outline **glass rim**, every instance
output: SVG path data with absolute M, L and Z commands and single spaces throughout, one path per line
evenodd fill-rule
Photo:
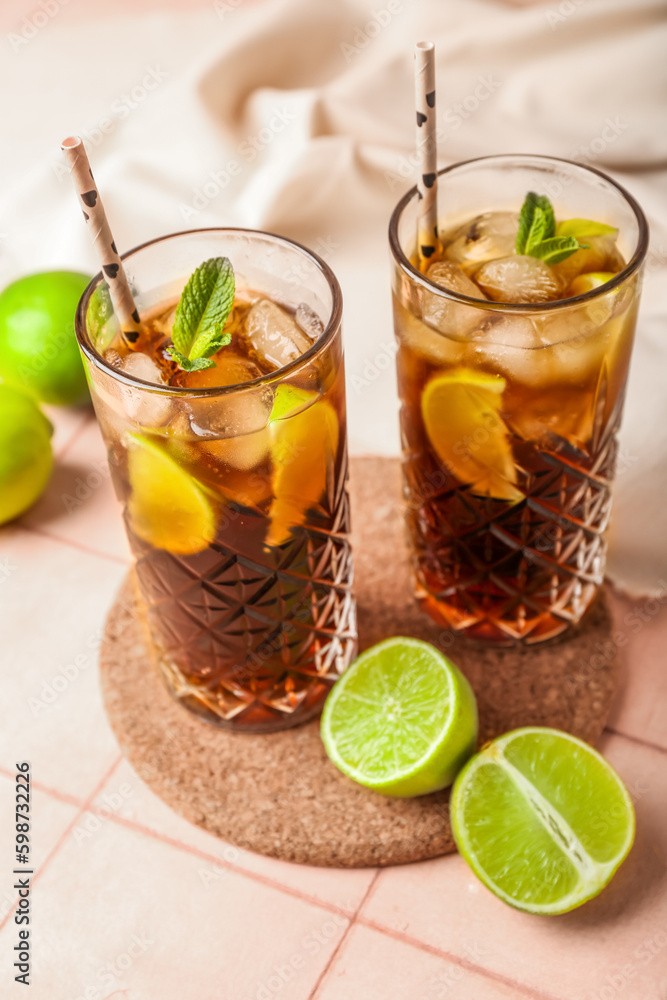
M 584 293 L 567 298 L 538 303 L 507 303 L 470 297 L 449 289 L 445 289 L 429 279 L 413 265 L 402 248 L 398 235 L 398 225 L 404 210 L 417 195 L 417 185 L 406 192 L 394 208 L 389 223 L 389 242 L 393 258 L 410 279 L 430 292 L 435 292 L 441 297 L 464 303 L 469 306 L 489 311 L 531 313 L 540 313 L 559 309 L 590 301 L 618 287 L 639 269 L 647 253 L 649 237 L 649 226 L 643 211 L 637 201 L 624 187 L 598 168 L 563 158 L 537 154 L 497 154 L 458 161 L 438 171 L 438 178 L 460 168 L 483 162 L 491 163 L 500 161 L 537 160 L 546 163 L 563 163 L 583 171 L 596 174 L 619 192 L 634 212 L 638 226 L 637 246 L 629 262 L 611 279 L 603 285 Z
M 148 247 L 180 237 L 200 234 L 223 233 L 238 233 L 250 236 L 261 236 L 295 249 L 312 261 L 325 278 L 332 295 L 331 313 L 323 331 L 314 343 L 295 360 L 275 371 L 247 381 L 225 386 L 214 386 L 201 388 L 164 385 L 148 382 L 123 372 L 109 364 L 85 337 L 87 308 L 93 293 L 105 279 L 102 271 L 98 272 L 87 285 L 78 303 L 75 318 L 75 333 L 80 348 L 90 362 L 121 383 L 165 395 L 195 396 L 199 398 L 220 396 L 263 386 L 282 380 L 319 355 L 331 342 L 341 326 L 342 314 L 342 289 L 331 267 L 317 254 L 298 242 L 272 232 L 242 227 L 202 227 L 167 234 L 146 241 L 120 255 L 121 260 L 125 261 Z

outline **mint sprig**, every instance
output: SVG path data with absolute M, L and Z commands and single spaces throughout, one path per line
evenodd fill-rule
M 589 245 L 580 243 L 575 237 L 554 237 L 543 240 L 532 248 L 530 255 L 541 259 L 548 265 L 554 265 L 566 259 L 581 248 L 588 248 Z
M 556 225 L 553 207 L 548 197 L 531 192 L 527 194 L 520 212 L 518 232 L 515 247 L 516 253 L 536 257 L 551 265 L 561 262 L 580 249 L 587 249 L 589 244 L 582 243 L 573 236 L 556 236 Z
M 172 346 L 167 348 L 167 352 L 179 365 L 185 372 L 191 372 L 217 366 L 210 358 L 201 357 L 191 360 Z M 229 339 L 227 343 L 231 340 L 231 336 L 227 335 Z
M 233 268 L 228 258 L 220 257 L 206 260 L 193 272 L 184 289 L 177 307 L 172 332 L 173 346 L 168 348 L 168 353 L 185 371 L 194 371 L 216 366 L 209 357 L 231 342 L 231 334 L 222 332 L 234 302 L 235 284 Z

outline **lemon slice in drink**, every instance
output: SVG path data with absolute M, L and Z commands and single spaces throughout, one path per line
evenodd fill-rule
M 130 524 L 135 534 L 154 547 L 179 555 L 190 555 L 205 549 L 215 539 L 216 523 L 214 508 L 206 490 L 168 454 L 161 445 L 142 435 L 127 434 L 128 472 L 131 492 L 127 507 Z
M 273 499 L 269 513 L 270 523 L 266 539 L 268 545 L 277 546 L 288 540 L 292 529 L 305 523 L 308 511 L 319 504 L 327 490 L 338 443 L 338 422 L 335 410 L 327 400 L 319 399 L 307 406 L 308 399 L 317 397 L 317 393 L 283 385 L 281 396 L 277 392 L 269 424 L 271 432 L 271 456 L 273 468 Z
M 335 765 L 350 778 L 370 789 L 395 797 L 410 797 L 433 792 L 448 786 L 474 749 L 477 736 L 477 713 L 475 697 L 466 679 L 454 664 L 428 643 L 411 638 L 395 637 L 380 643 L 361 654 L 336 683 L 326 701 L 321 722 L 321 734 L 327 754 Z
M 531 913 L 558 914 L 573 909 L 599 893 L 628 854 L 634 840 L 635 820 L 631 799 L 618 775 L 597 751 L 571 735 L 553 729 L 533 727 L 515 730 L 489 743 L 470 760 L 458 776 L 452 792 L 450 810 L 453 834 L 459 851 L 482 882 L 504 902 Z
M 422 415 L 429 440 L 439 458 L 461 482 L 470 485 L 473 493 L 513 503 L 522 499 L 523 495 L 516 486 L 517 474 L 506 427 L 499 413 L 506 382 L 503 377 L 461 367 L 432 377 L 423 391 L 421 402 Z

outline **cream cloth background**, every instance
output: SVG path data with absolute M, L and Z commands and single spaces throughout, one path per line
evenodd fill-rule
M 386 231 L 390 210 L 413 180 L 412 46 L 420 36 L 436 39 L 438 58 L 438 117 L 445 134 L 440 150 L 440 164 L 491 153 L 525 151 L 583 159 L 610 172 L 633 192 L 647 212 L 652 230 L 652 247 L 622 436 L 609 569 L 614 581 L 636 593 L 667 590 L 667 356 L 663 286 L 667 265 L 667 132 L 662 107 L 667 89 L 667 14 L 663 0 L 573 0 L 518 9 L 486 0 L 271 0 L 240 6 L 240 0 L 215 0 L 208 9 L 99 19 L 74 25 L 58 14 L 32 32 L 22 21 L 3 40 L 0 76 L 4 154 L 0 161 L 0 282 L 34 270 L 55 267 L 97 269 L 57 146 L 71 132 L 83 133 L 120 249 L 177 229 L 226 224 L 266 228 L 307 243 L 328 258 L 344 290 L 350 444 L 354 453 L 399 453 Z

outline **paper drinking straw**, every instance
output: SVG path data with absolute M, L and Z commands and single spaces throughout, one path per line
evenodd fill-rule
M 65 138 L 60 146 L 69 164 L 71 176 L 79 197 L 84 217 L 91 233 L 94 247 L 107 282 L 114 310 L 118 319 L 122 335 L 129 347 L 138 339 L 140 318 L 107 218 L 92 172 L 84 144 L 79 136 Z
M 439 249 L 437 197 L 437 157 L 435 71 L 435 47 L 433 42 L 417 42 L 415 49 L 415 85 L 417 152 L 419 161 L 419 176 L 418 181 L 419 211 L 417 248 L 420 269 L 425 271 L 429 258 Z

